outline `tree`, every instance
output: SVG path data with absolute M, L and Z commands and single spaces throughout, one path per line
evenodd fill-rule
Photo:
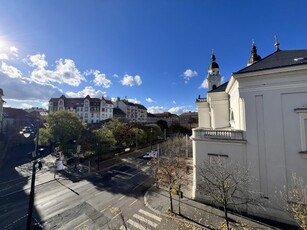
M 106 128 L 101 128 L 99 129 L 94 131 L 94 132 L 96 139 L 97 142 L 96 142 L 99 146 L 99 148 L 101 153 L 105 153 L 114 149 L 115 147 L 116 141 L 115 139 L 112 131 Z
M 168 127 L 168 123 L 164 120 L 159 120 L 158 119 L 157 124 L 160 128 L 163 133 L 165 129 L 166 131 Z
M 173 214 L 173 208 L 172 195 L 177 192 L 181 192 L 180 187 L 189 184 L 187 176 L 187 165 L 186 160 L 182 157 L 181 146 L 181 140 L 178 138 L 173 138 L 164 142 L 161 146 L 161 150 L 157 159 L 153 159 L 153 166 L 154 174 L 156 182 L 159 186 L 165 187 L 169 190 L 170 206 L 170 210 Z
M 135 140 L 135 136 L 132 130 L 133 126 L 131 123 L 128 123 L 124 121 L 120 121 L 119 119 L 113 119 L 113 120 L 109 122 L 104 126 L 108 129 L 112 131 L 117 144 L 118 145 L 126 146 L 130 146 L 134 141 Z
M 294 173 L 293 172 L 290 185 L 287 190 L 286 186 L 283 192 L 281 192 L 282 197 L 288 212 L 292 215 L 297 222 L 297 223 L 303 230 L 307 230 L 307 187 L 305 184 L 304 186 L 304 181 L 302 177 L 299 177 Z
M 39 136 L 46 142 L 53 142 L 57 144 L 60 151 L 66 152 L 71 146 L 71 140 L 76 139 L 81 135 L 82 131 L 85 127 L 85 126 L 80 120 L 75 113 L 67 111 L 59 111 L 48 115 L 45 126 L 41 131 L 42 135 Z
M 204 162 L 203 166 L 200 170 L 199 177 L 200 177 L 199 186 L 199 190 L 208 198 L 212 201 L 219 206 L 223 207 L 224 217 L 226 224 L 228 230 L 230 229 L 229 223 L 228 212 L 229 207 L 236 208 L 240 206 L 249 204 L 254 205 L 261 205 L 261 196 L 255 192 L 249 190 L 252 184 L 253 180 L 249 175 L 249 171 L 239 164 L 224 157 L 218 156 L 212 156 L 209 160 Z

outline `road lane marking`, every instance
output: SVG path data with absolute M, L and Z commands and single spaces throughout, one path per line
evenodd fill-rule
M 114 170 L 111 171 L 116 172 L 118 173 L 130 176 L 134 176 L 135 175 L 125 172 L 119 171 L 114 169 Z
M 121 212 L 120 212 L 114 216 L 111 220 L 115 219 L 115 218 L 121 214 Z
M 85 191 L 88 192 L 91 190 L 96 188 L 97 187 L 92 187 L 88 189 Z
M 82 222 L 82 223 L 75 227 L 73 228 L 76 229 L 80 227 L 84 224 L 90 220 L 88 219 Z
M 119 201 L 125 197 L 127 196 L 124 195 L 118 199 Z
M 108 206 L 99 212 L 103 212 L 110 207 L 112 206 L 110 205 Z
M 133 226 L 141 230 L 145 230 L 147 229 L 138 223 L 130 219 L 126 222 Z
M 137 214 L 134 214 L 133 217 L 151 226 L 155 228 L 157 227 L 157 224 L 141 216 Z
M 129 206 L 133 205 L 134 203 L 138 201 L 137 199 L 133 201 Z
M 155 215 L 143 210 L 144 209 L 140 209 L 139 212 L 143 214 L 156 220 L 160 222 L 161 222 L 162 218 L 159 217 Z

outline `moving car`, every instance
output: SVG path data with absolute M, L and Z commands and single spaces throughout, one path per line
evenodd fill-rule
M 156 150 L 152 150 L 148 152 L 144 155 L 143 156 L 144 160 L 145 159 L 157 158 L 157 151 Z

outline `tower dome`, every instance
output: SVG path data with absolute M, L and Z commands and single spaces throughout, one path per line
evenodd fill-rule
M 213 52 L 212 53 L 211 58 L 211 62 L 208 68 L 210 70 L 214 69 L 218 69 L 219 67 L 219 66 L 216 61 L 216 58 Z
M 255 44 L 253 40 L 252 44 L 251 55 L 248 61 L 247 67 L 248 66 L 249 66 L 261 60 L 261 56 L 257 54 L 257 49 Z

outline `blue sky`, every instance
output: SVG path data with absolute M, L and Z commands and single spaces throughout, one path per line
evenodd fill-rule
M 33 107 L 46 107 L 50 98 L 65 95 L 69 97 L 84 97 L 88 94 L 92 97 L 122 98 L 126 97 L 133 102 L 141 103 L 154 113 L 168 111 L 179 114 L 185 111 L 196 111 L 195 100 L 199 95 L 205 96 L 207 89 L 202 87 L 210 63 L 211 53 L 213 48 L 225 82 L 229 79 L 232 73 L 246 66 L 249 57 L 253 38 L 261 56 L 265 57 L 274 51 L 274 35 L 278 36 L 281 50 L 307 49 L 307 22 L 306 17 L 307 1 L 274 1 L 260 0 L 256 1 L 238 0 L 170 0 L 53 0 L 0 0 L 0 87 L 4 92 L 5 106 L 18 108 Z

